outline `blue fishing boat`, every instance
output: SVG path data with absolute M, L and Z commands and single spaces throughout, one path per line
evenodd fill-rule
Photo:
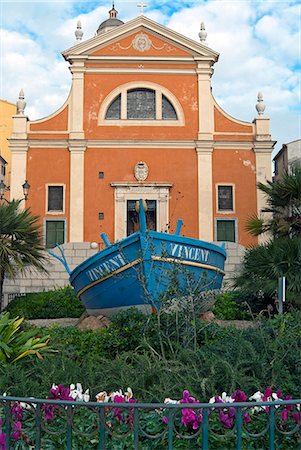
M 77 266 L 70 274 L 70 282 L 90 315 L 110 315 L 121 310 L 131 307 L 137 307 L 141 309 L 159 309 L 162 301 L 172 295 L 175 297 L 175 290 L 179 293 L 187 294 L 209 290 L 220 289 L 222 284 L 226 254 L 224 247 L 180 235 L 182 222 L 179 218 L 175 234 L 170 234 L 147 230 L 144 203 L 140 199 L 139 208 L 140 230 L 121 240 L 111 244 L 104 233 L 101 235 L 106 247 Z M 62 252 L 65 268 L 69 270 Z

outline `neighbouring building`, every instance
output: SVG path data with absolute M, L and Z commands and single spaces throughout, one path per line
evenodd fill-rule
M 1 155 L 0 158 L 0 182 L 4 182 L 5 181 L 6 171 L 7 162 Z
M 245 221 L 252 213 L 261 211 L 265 197 L 255 188 L 258 181 L 265 182 L 271 179 L 271 154 L 274 144 L 269 131 L 269 119 L 263 115 L 264 105 L 261 92 L 258 96 L 257 107 L 258 115 L 251 123 L 233 118 L 218 105 L 212 94 L 211 79 L 219 54 L 206 45 L 206 31 L 203 23 L 199 34 L 200 42 L 192 40 L 142 15 L 124 24 L 118 17 L 114 6 L 109 13 L 109 18 L 100 24 L 95 36 L 83 42 L 80 22 L 76 31 L 77 44 L 62 53 L 72 73 L 72 84 L 69 96 L 61 108 L 46 118 L 30 121 L 24 113 L 24 96 L 20 96 L 13 122 L 13 131 L 10 141 L 12 161 L 11 197 L 22 197 L 22 184 L 26 178 L 31 185 L 30 194 L 26 203 L 41 219 L 46 246 L 53 247 L 56 242 L 65 243 L 74 257 L 71 267 L 77 264 L 82 255 L 71 252 L 73 243 L 89 246 L 92 241 L 101 244 L 99 235 L 104 230 L 111 241 L 118 240 L 136 229 L 135 201 L 140 198 L 147 200 L 148 208 L 147 216 L 148 226 L 157 230 L 174 231 L 178 217 L 184 220 L 183 234 L 209 241 L 225 241 L 240 256 L 243 248 L 258 241 L 245 231 Z
M 11 162 L 11 155 L 9 147 L 8 140 L 12 133 L 13 122 L 12 117 L 16 112 L 16 105 L 6 101 L 0 99 L 0 157 L 6 161 L 5 173 L 3 178 L 3 174 L 1 171 L 2 179 L 8 186 L 10 184 Z
M 301 139 L 286 143 L 282 147 L 273 159 L 274 163 L 274 178 L 275 180 L 279 179 L 284 172 L 289 169 L 292 165 L 297 164 L 301 165 Z

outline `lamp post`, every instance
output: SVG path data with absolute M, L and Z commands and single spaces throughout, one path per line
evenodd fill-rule
M 0 183 L 0 201 L 3 200 L 5 200 L 8 204 L 9 202 L 8 200 L 4 198 L 5 191 L 9 191 L 9 187 L 5 185 L 5 184 L 2 180 Z M 22 186 L 24 198 L 20 199 L 20 201 L 27 200 L 30 187 L 30 185 L 26 179 L 24 183 Z

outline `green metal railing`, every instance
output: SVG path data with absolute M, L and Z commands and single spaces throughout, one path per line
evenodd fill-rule
M 126 449 L 142 450 L 155 449 L 204 449 L 268 449 L 272 450 L 285 449 L 301 450 L 301 422 L 300 409 L 301 399 L 265 402 L 214 403 L 164 404 L 112 403 L 57 401 L 41 399 L 0 396 L 0 450 L 23 448 L 39 450 L 79 449 L 86 450 L 99 449 L 103 450 Z M 186 413 L 198 418 L 194 426 L 188 426 L 183 418 Z M 229 422 L 221 422 L 221 416 L 230 417 Z

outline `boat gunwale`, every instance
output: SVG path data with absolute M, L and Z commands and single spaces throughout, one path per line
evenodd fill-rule
M 78 276 L 80 272 L 86 269 L 89 265 L 98 260 L 101 255 L 101 258 L 105 257 L 116 250 L 120 252 L 118 246 L 122 241 L 122 246 L 127 246 L 133 243 L 132 241 L 139 240 L 141 233 L 139 230 L 138 232 L 134 233 L 119 241 L 117 241 L 109 246 L 104 248 L 85 260 L 81 263 L 73 270 L 71 272 L 69 277 L 71 282 Z

